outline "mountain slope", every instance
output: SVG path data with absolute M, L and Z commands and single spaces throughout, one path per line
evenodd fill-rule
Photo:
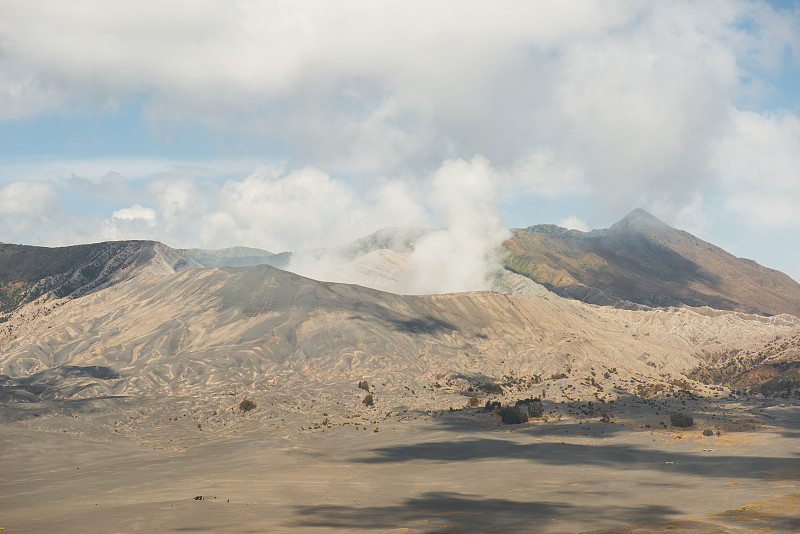
M 519 297 L 487 292 L 423 296 L 402 296 L 345 284 L 321 283 L 267 266 L 242 268 L 194 269 L 163 277 L 143 270 L 130 279 L 69 302 L 0 338 L 0 386 L 6 399 L 24 400 L 82 399 L 113 395 L 144 396 L 182 395 L 219 396 L 230 390 L 265 392 L 291 386 L 312 392 L 311 384 L 324 384 L 329 395 L 348 390 L 361 378 L 379 379 L 395 402 L 434 402 L 433 391 L 424 398 L 408 398 L 407 388 L 418 391 L 440 379 L 458 386 L 451 390 L 455 403 L 470 385 L 487 380 L 523 384 L 527 387 L 550 376 L 555 387 L 579 388 L 589 395 L 615 385 L 676 379 L 699 363 L 693 354 L 702 347 L 711 350 L 745 335 L 768 335 L 800 325 L 798 321 L 676 310 L 641 312 L 592 307 L 551 295 Z M 557 380 L 570 375 L 576 379 L 568 384 Z
M 782 272 L 766 268 L 750 260 L 735 257 L 718 247 L 669 226 L 642 210 L 637 209 L 610 228 L 586 233 L 550 225 L 541 225 L 515 230 L 513 236 L 504 245 L 508 254 L 505 262 L 513 270 L 543 284 L 549 289 L 563 296 L 601 305 L 641 305 L 657 307 L 688 305 L 694 307 L 707 306 L 717 309 L 769 315 L 788 313 L 800 317 L 800 285 Z
M 169 273 L 199 265 L 159 242 L 147 241 L 117 241 L 55 248 L 7 244 L 0 244 L 0 313 L 4 318 L 22 305 L 44 296 L 52 296 L 56 298 L 78 297 L 100 289 L 129 276 L 138 268 L 148 266 L 158 273 Z

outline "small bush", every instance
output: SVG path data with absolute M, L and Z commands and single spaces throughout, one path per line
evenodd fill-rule
M 536 399 L 528 405 L 528 416 L 532 418 L 539 418 L 543 416 L 544 412 L 542 403 L 540 399 Z
M 693 426 L 693 418 L 685 414 L 679 413 L 671 413 L 670 416 L 670 420 L 671 426 L 680 427 L 684 428 Z
M 491 383 L 487 383 L 481 384 L 477 387 L 487 393 L 492 394 L 502 395 L 503 391 L 502 387 L 498 384 L 489 382 Z
M 706 429 L 702 431 L 703 436 L 704 436 L 708 437 L 713 435 L 715 433 L 710 429 Z
M 365 380 L 363 380 L 358 383 L 358 388 L 362 389 L 366 391 L 369 391 L 369 385 L 367 381 Z
M 466 407 L 471 408 L 473 408 L 479 406 L 480 402 L 478 398 L 477 393 L 473 393 L 473 395 L 472 395 L 467 403 Z
M 528 415 L 521 410 L 519 406 L 505 406 L 500 408 L 499 414 L 503 423 L 506 424 L 520 424 L 528 421 Z
M 239 404 L 239 409 L 243 412 L 247 412 L 257 407 L 256 403 L 248 398 L 244 398 Z
M 367 394 L 362 401 L 365 406 L 372 406 L 374 403 L 373 397 L 371 394 Z

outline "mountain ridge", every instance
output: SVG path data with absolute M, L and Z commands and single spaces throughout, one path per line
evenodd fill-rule
M 141 267 L 148 266 L 155 272 L 166 274 L 199 265 L 159 242 L 143 240 L 101 242 L 61 247 L 45 247 L 11 244 L 0 244 L 0 320 L 24 304 L 43 297 L 64 298 L 75 298 L 105 287 L 124 279 Z
M 514 230 L 511 238 L 504 243 L 506 269 L 487 278 L 488 288 L 505 293 L 534 295 L 549 290 L 559 295 L 589 303 L 633 309 L 676 306 L 704 307 L 764 315 L 791 314 L 800 317 L 800 285 L 783 273 L 733 255 L 682 230 L 672 228 L 644 210 L 636 209 L 608 228 L 583 232 L 552 225 L 537 225 Z M 263 264 L 293 270 L 292 261 L 308 260 L 310 266 L 321 259 L 336 267 L 340 281 L 360 284 L 392 292 L 402 292 L 408 255 L 413 252 L 415 243 L 431 230 L 385 228 L 339 248 L 305 253 L 275 253 L 251 247 L 231 247 L 224 249 L 174 249 L 158 242 L 141 240 L 115 241 L 56 248 L 0 244 L 0 322 L 25 303 L 41 298 L 76 298 L 130 277 L 140 266 L 165 275 L 189 268 L 245 267 Z M 312 270 L 299 273 L 325 279 L 326 273 Z
M 620 306 L 641 305 L 659 307 L 684 305 L 694 307 L 709 306 L 717 309 L 769 315 L 785 313 L 800 316 L 800 285 L 784 273 L 764 267 L 753 261 L 736 257 L 716 246 L 681 230 L 675 229 L 643 210 L 637 209 L 609 228 L 583 232 L 539 225 L 513 231 L 512 237 L 504 243 L 507 264 L 513 271 L 533 279 L 557 294 L 595 304 Z

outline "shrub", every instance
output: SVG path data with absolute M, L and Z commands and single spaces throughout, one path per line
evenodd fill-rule
M 248 398 L 244 398 L 239 404 L 239 409 L 243 412 L 247 412 L 257 407 L 256 403 Z
M 528 421 L 528 415 L 521 410 L 519 406 L 505 406 L 500 408 L 499 414 L 503 423 L 506 424 L 520 424 Z
M 362 401 L 365 406 L 372 406 L 374 403 L 373 397 L 371 394 L 367 394 Z
M 534 418 L 539 418 L 543 416 L 544 412 L 541 400 L 536 399 L 528 405 L 528 413 L 529 417 Z
M 495 394 L 502 395 L 503 391 L 502 387 L 498 384 L 489 382 L 490 383 L 479 384 L 478 388 L 490 394 Z
M 369 391 L 369 385 L 367 381 L 365 380 L 361 380 L 358 384 L 358 388 L 362 389 L 366 391 Z
M 671 426 L 680 427 L 684 428 L 693 426 L 693 418 L 685 414 L 679 413 L 671 413 L 670 416 L 670 420 Z
M 710 429 L 706 429 L 702 431 L 703 436 L 704 436 L 708 437 L 713 435 L 715 433 Z
M 479 406 L 480 402 L 478 398 L 477 393 L 473 393 L 473 395 L 472 395 L 467 403 L 466 407 L 471 408 L 473 408 Z

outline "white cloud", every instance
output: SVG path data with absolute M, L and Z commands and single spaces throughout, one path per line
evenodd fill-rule
M 79 159 L 48 157 L 36 157 L 32 158 L 10 158 L 0 161 L 0 182 L 11 181 L 46 181 L 60 185 L 64 184 L 95 188 L 121 179 L 128 181 L 148 180 L 157 175 L 174 175 L 183 171 L 189 171 L 193 177 L 214 177 L 241 174 L 251 171 L 258 163 L 251 159 L 225 159 L 185 161 L 160 158 L 137 157 L 119 158 L 102 157 Z
M 566 178 L 568 192 L 588 186 L 614 209 L 653 188 L 673 197 L 705 176 L 708 147 L 727 126 L 727 102 L 739 94 L 746 69 L 768 69 L 797 39 L 796 18 L 783 13 L 779 17 L 766 4 L 722 0 L 713 3 L 600 1 L 486 2 L 472 1 L 453 3 L 366 1 L 344 5 L 324 1 L 264 3 L 199 1 L 115 3 L 8 0 L 4 2 L 0 28 L 5 48 L 1 69 L 10 81 L 3 104 L 21 117 L 55 106 L 78 106 L 80 110 L 112 110 L 135 94 L 146 95 L 145 112 L 152 122 L 199 121 L 214 129 L 277 138 L 291 146 L 301 165 L 312 165 L 330 172 L 393 173 L 403 169 L 429 174 L 446 159 L 484 155 L 502 170 L 541 164 L 541 154 L 558 154 L 555 174 Z M 561 188 L 537 187 L 543 195 L 559 195 Z
M 564 228 L 578 230 L 584 232 L 589 231 L 589 227 L 586 221 L 583 220 L 574 215 L 570 215 L 570 216 L 566 218 L 561 220 L 558 225 Z
M 7 242 L 25 243 L 29 241 L 31 236 L 36 236 L 47 233 L 56 226 L 59 218 L 58 193 L 48 182 L 13 182 L 0 188 L 0 236 L 0 240 Z
M 148 208 L 138 204 L 131 205 L 132 206 L 114 211 L 112 215 L 112 219 L 117 219 L 125 221 L 141 220 L 153 224 L 156 222 L 156 212 L 152 208 Z
M 57 196 L 52 186 L 45 182 L 13 182 L 0 189 L 0 216 L 6 216 L 11 215 L 28 217 L 46 214 L 52 210 L 57 201 Z
M 32 244 L 62 245 L 101 239 L 155 239 L 177 247 L 220 247 L 244 244 L 279 251 L 328 247 L 351 241 L 381 227 L 394 226 L 426 226 L 431 222 L 424 199 L 424 189 L 411 178 L 373 182 L 359 188 L 312 167 L 287 172 L 281 165 L 264 165 L 249 171 L 243 177 L 225 178 L 243 165 L 236 161 L 232 171 L 224 167 L 225 162 L 214 162 L 211 166 L 152 165 L 147 161 L 125 165 L 110 160 L 108 164 L 111 169 L 152 169 L 152 174 L 128 179 L 115 172 L 99 172 L 82 177 L 70 172 L 73 168 L 102 170 L 102 163 L 43 162 L 38 173 L 34 163 L 0 165 L 0 174 L 12 175 L 15 168 L 25 168 L 30 175 L 51 176 L 48 181 L 14 181 L 0 188 L 0 230 L 4 238 Z M 109 200 L 114 204 L 125 203 L 125 207 L 108 210 Z
M 724 192 L 723 207 L 731 213 L 745 219 L 752 225 L 766 225 L 770 227 L 788 226 L 800 230 L 800 211 L 797 206 L 800 201 L 800 181 L 797 176 L 800 165 L 800 119 L 788 112 L 764 114 L 733 110 L 733 128 L 719 145 L 713 162 Z
M 358 231 L 364 228 L 365 220 L 371 217 L 370 209 L 350 185 L 314 168 L 305 168 L 285 174 L 273 167 L 261 167 L 243 179 L 228 181 L 219 191 L 219 202 L 214 216 L 216 220 L 209 218 L 204 222 L 212 225 L 212 235 L 218 233 L 213 228 L 214 223 L 221 223 L 234 233 L 227 238 L 234 242 L 260 245 L 276 251 L 291 250 L 329 246 L 357 237 Z
M 231 178 L 221 182 L 194 178 L 190 170 L 182 169 L 173 173 L 160 174 L 147 183 L 140 193 L 140 204 L 115 211 L 107 224 L 109 235 L 156 239 L 173 246 L 214 248 L 236 245 L 249 245 L 274 251 L 301 250 L 334 246 L 353 240 L 379 228 L 389 226 L 419 226 L 428 223 L 427 211 L 420 198 L 407 182 L 389 181 L 372 185 L 366 191 L 357 191 L 353 186 L 312 167 L 287 172 L 280 166 L 263 165 L 241 178 Z M 138 224 L 122 224 L 135 220 Z
M 550 147 L 543 146 L 522 157 L 510 171 L 506 185 L 516 194 L 522 193 L 531 194 L 548 198 L 554 198 L 567 195 L 584 194 L 592 191 L 585 180 L 584 169 L 570 162 L 566 157 L 557 155 Z

